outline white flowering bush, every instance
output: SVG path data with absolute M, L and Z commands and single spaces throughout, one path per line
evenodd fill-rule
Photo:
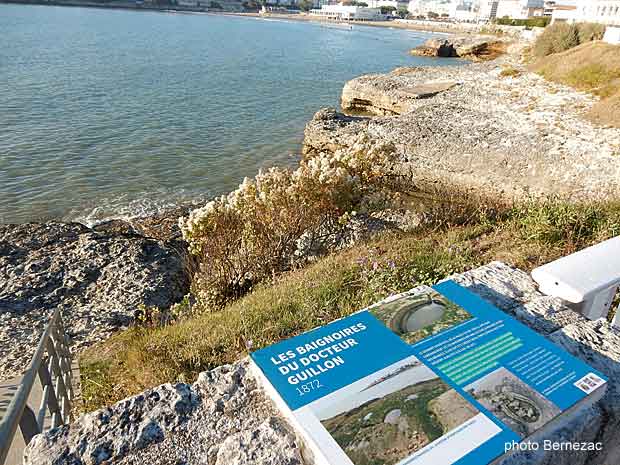
M 351 213 L 368 207 L 371 197 L 376 205 L 376 197 L 384 188 L 393 171 L 396 160 L 395 150 L 391 145 L 370 143 L 363 135 L 355 145 L 332 154 L 322 153 L 307 157 L 296 170 L 277 168 L 262 171 L 253 179 L 246 178 L 236 191 L 215 199 L 179 220 L 180 228 L 192 254 L 198 257 L 199 266 L 194 278 L 194 293 L 206 307 L 218 307 L 248 291 L 252 285 L 279 272 L 290 268 L 300 237 L 310 234 L 319 239 L 342 227 L 343 220 Z

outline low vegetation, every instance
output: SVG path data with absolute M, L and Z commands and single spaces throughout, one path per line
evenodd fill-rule
M 255 286 L 250 293 L 217 311 L 196 311 L 187 299 L 178 312 L 182 315 L 176 323 L 163 325 L 149 324 L 135 326 L 86 351 L 80 359 L 83 396 L 86 411 L 95 409 L 164 382 L 194 380 L 199 372 L 236 360 L 254 350 L 349 314 L 391 294 L 409 289 L 420 283 L 432 284 L 445 277 L 496 260 L 501 260 L 526 270 L 606 238 L 620 234 L 620 204 L 571 205 L 553 200 L 508 207 L 481 201 L 464 202 L 461 196 L 439 195 L 436 202 L 417 200 L 430 206 L 421 213 L 428 221 L 412 232 L 386 232 L 369 241 L 327 256 L 304 268 L 290 271 Z
M 500 76 L 503 77 L 516 77 L 522 74 L 521 71 L 513 67 L 509 66 L 502 69 L 501 73 L 500 71 Z
M 90 411 L 162 383 L 194 380 L 199 372 L 237 360 L 250 352 L 352 313 L 387 296 L 423 284 L 432 284 L 446 277 L 498 259 L 526 270 L 620 233 L 620 203 L 569 204 L 556 199 L 538 200 L 509 206 L 461 192 L 410 192 L 411 181 L 392 171 L 396 164 L 394 146 L 371 144 L 362 134 L 357 145 L 331 154 L 308 154 L 297 170 L 273 169 L 246 180 L 236 191 L 215 200 L 180 220 L 180 228 L 194 258 L 194 277 L 191 295 L 171 309 L 141 308 L 134 326 L 83 352 L 80 361 L 84 407 Z M 598 42 L 589 42 L 547 57 L 532 67 L 545 77 L 605 97 L 595 109 L 603 116 L 603 105 L 617 105 L 620 74 L 620 48 Z M 357 219 L 370 216 L 388 207 L 408 210 L 420 219 L 418 226 L 403 231 L 387 230 L 347 248 L 335 247 Z M 567 44 L 596 38 L 597 30 L 581 26 L 573 30 Z M 567 37 L 552 39 L 558 28 L 549 27 L 550 34 L 541 41 L 558 40 L 558 51 Z M 501 76 L 517 76 L 519 70 L 505 67 Z
M 534 46 L 533 50 L 535 57 L 540 58 L 566 51 L 585 43 L 602 39 L 605 31 L 605 26 L 600 24 L 590 23 L 579 23 L 575 24 L 561 23 L 556 23 L 546 28 L 537 40 Z
M 516 26 L 524 26 L 527 28 L 542 27 L 546 27 L 551 23 L 551 18 L 547 17 L 539 17 L 523 19 L 514 19 L 507 17 L 498 18 L 494 23 L 499 25 Z
M 599 124 L 620 127 L 620 109 L 618 105 L 620 98 L 620 46 L 599 42 L 589 42 L 563 52 L 546 57 L 534 63 L 531 68 L 550 81 L 571 86 L 579 90 L 589 92 L 600 97 L 600 101 L 595 104 L 588 115 L 590 119 Z
M 362 135 L 354 147 L 331 154 L 322 153 L 306 157 L 296 170 L 274 168 L 258 174 L 254 179 L 246 178 L 239 188 L 227 195 L 211 201 L 202 208 L 192 211 L 188 218 L 182 218 L 179 224 L 190 251 L 197 258 L 198 268 L 194 276 L 193 292 L 204 309 L 216 310 L 247 292 L 249 288 L 280 272 L 288 270 L 312 256 L 317 248 L 336 239 L 352 216 L 380 208 L 394 176 L 392 171 L 396 161 L 395 149 L 389 145 L 371 144 Z

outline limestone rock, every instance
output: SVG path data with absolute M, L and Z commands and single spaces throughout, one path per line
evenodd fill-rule
M 405 85 L 397 74 L 388 79 L 381 75 L 371 75 L 359 77 L 347 82 L 343 89 L 341 97 L 341 106 L 344 111 L 353 112 L 369 113 L 379 115 L 397 115 L 409 111 L 414 101 L 430 98 L 447 91 L 456 86 L 458 82 L 451 80 L 440 81 L 429 79 L 411 80 Z M 332 114 L 324 116 L 332 117 Z
M 256 430 L 247 430 L 230 436 L 222 443 L 217 454 L 216 465 L 251 465 L 260 464 L 281 465 L 299 465 L 303 463 L 299 450 L 295 441 L 295 436 L 291 434 L 282 420 L 276 417 L 272 417 L 264 421 Z
M 94 230 L 78 223 L 48 223 L 40 224 L 0 225 L 0 357 L 3 361 L 0 367 L 0 379 L 14 376 L 26 368 L 47 320 L 56 307 L 63 309 L 63 318 L 77 350 L 109 335 L 114 330 L 128 325 L 140 305 L 160 307 L 167 307 L 179 300 L 187 293 L 188 286 L 183 257 L 167 243 L 150 239 L 117 224 L 115 230 Z
M 457 190 L 510 201 L 554 195 L 568 200 L 593 201 L 620 197 L 620 129 L 596 126 L 582 116 L 595 104 L 596 98 L 561 85 L 549 83 L 536 74 L 524 72 L 507 80 L 500 75 L 504 66 L 523 67 L 508 57 L 497 61 L 454 67 L 400 68 L 388 74 L 362 76 L 348 82 L 343 89 L 341 106 L 344 112 L 355 114 L 360 112 L 376 116 L 347 116 L 330 109 L 318 112 L 305 128 L 304 153 L 309 154 L 354 146 L 361 133 L 373 143 L 395 146 L 400 161 L 395 165 L 395 173 L 405 175 L 416 188 L 423 191 L 427 188 Z M 434 87 L 438 92 L 422 91 Z
M 85 415 L 72 425 L 58 428 L 45 435 L 36 436 L 26 451 L 24 463 L 29 464 L 64 463 L 80 463 L 96 465 L 110 461 L 115 462 L 134 450 L 141 450 L 152 444 L 162 442 L 167 434 L 186 423 L 188 418 L 200 401 L 199 394 L 187 384 L 166 384 L 120 402 L 111 407 Z
M 412 49 L 410 53 L 417 56 L 431 56 L 447 58 L 458 57 L 476 57 L 480 54 L 485 52 L 490 46 L 500 42 L 497 38 L 486 36 L 466 35 L 468 36 L 453 36 L 446 38 L 432 38 L 428 40 L 421 46 Z
M 299 444 L 284 421 L 278 417 L 272 402 L 267 398 L 248 369 L 248 360 L 243 360 L 202 374 L 194 384 L 165 384 L 120 402 L 111 407 L 83 415 L 72 424 L 35 437 L 25 452 L 25 465 L 53 465 L 138 464 L 158 465 L 183 463 L 189 465 L 296 465 L 302 463 Z

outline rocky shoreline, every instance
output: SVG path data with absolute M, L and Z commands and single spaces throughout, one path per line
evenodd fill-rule
M 108 337 L 114 332 L 131 324 L 137 311 L 143 306 L 165 308 L 182 299 L 189 289 L 186 260 L 177 230 L 170 226 L 171 217 L 159 218 L 153 217 L 133 224 L 118 220 L 90 228 L 78 223 L 60 223 L 0 225 L 0 358 L 4 361 L 0 367 L 0 381 L 19 375 L 28 365 L 49 317 L 57 307 L 61 307 L 66 328 L 73 342 L 74 353 Z
M 492 62 L 471 64 L 460 67 L 400 68 L 387 74 L 362 76 L 347 83 L 343 90 L 341 106 L 346 113 L 379 115 L 372 117 L 351 117 L 332 109 L 321 110 L 306 127 L 304 152 L 333 151 L 353 145 L 357 134 L 364 133 L 373 141 L 394 144 L 402 157 L 401 170 L 412 174 L 416 182 L 474 191 L 485 196 L 504 198 L 509 201 L 531 197 L 556 196 L 576 201 L 587 201 L 618 198 L 620 193 L 620 128 L 598 126 L 583 117 L 598 98 L 564 86 L 553 84 L 530 72 L 520 63 L 518 50 Z
M 506 56 L 491 62 L 475 63 L 458 67 L 400 68 L 387 74 L 362 76 L 345 83 L 341 105 L 347 114 L 329 108 L 318 111 L 305 130 L 304 151 L 308 153 L 326 151 L 331 152 L 354 145 L 361 132 L 374 142 L 393 144 L 402 161 L 396 169 L 414 177 L 414 188 L 437 186 L 508 200 L 554 195 L 578 201 L 620 198 L 620 129 L 596 126 L 583 117 L 597 98 L 549 82 L 525 69 L 519 60 L 521 49 L 515 46 Z M 156 216 L 131 221 L 114 220 L 89 228 L 80 224 L 50 223 L 0 226 L 0 357 L 9 361 L 0 368 L 0 380 L 18 375 L 26 366 L 47 318 L 58 305 L 63 309 L 77 351 L 130 324 L 140 306 L 168 307 L 188 293 L 187 259 L 177 222 L 192 207 L 184 206 Z
M 374 142 L 394 145 L 400 157 L 399 171 L 412 175 L 416 186 L 443 186 L 510 201 L 553 194 L 576 202 L 620 198 L 620 129 L 596 126 L 583 117 L 596 98 L 549 82 L 527 71 L 519 59 L 519 50 L 497 60 L 451 68 L 401 68 L 387 74 L 363 76 L 346 83 L 342 96 L 343 114 L 333 109 L 320 109 L 305 129 L 304 152 L 331 152 L 354 145 L 362 132 Z M 76 352 L 131 324 L 137 310 L 145 306 L 165 308 L 181 300 L 189 291 L 188 261 L 176 220 L 187 213 L 187 207 L 154 217 L 131 221 L 114 220 L 91 228 L 75 223 L 0 225 L 0 358 L 6 361 L 0 368 L 0 380 L 16 376 L 27 366 L 47 318 L 55 308 L 61 307 Z M 173 463 L 198 463 L 203 456 L 208 464 L 303 464 L 302 447 L 248 373 L 245 362 L 203 374 L 194 385 L 164 385 L 100 411 L 82 417 L 76 424 L 37 438 L 28 452 L 27 463 Z M 482 294 L 492 288 L 496 305 L 518 317 L 606 372 L 615 373 L 619 357 L 617 336 L 611 331 L 583 321 L 556 302 L 543 300 L 524 275 L 495 266 L 461 280 Z M 578 438 L 581 433 L 602 437 L 618 430 L 618 387 L 613 385 L 605 403 L 571 431 L 557 430 L 557 435 Z M 607 346 L 601 355 L 594 349 L 601 341 Z M 492 280 L 509 272 L 506 283 Z M 548 463 L 549 457 L 541 456 L 534 463 Z M 517 288 L 522 297 L 508 297 Z M 536 301 L 530 308 L 524 294 Z M 611 370 L 608 360 L 617 364 Z

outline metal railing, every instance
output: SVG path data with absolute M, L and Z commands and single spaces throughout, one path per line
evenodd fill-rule
M 28 369 L 24 374 L 17 390 L 9 405 L 5 415 L 0 422 L 0 465 L 4 464 L 19 425 L 26 446 L 35 435 L 44 431 L 46 427 L 53 428 L 71 421 L 71 411 L 74 394 L 72 384 L 71 358 L 68 341 L 59 308 L 57 308 L 45 329 Z M 36 414 L 28 404 L 38 375 L 42 390 L 42 395 L 39 407 Z M 51 418 L 51 424 L 46 425 L 46 419 L 48 410 Z

